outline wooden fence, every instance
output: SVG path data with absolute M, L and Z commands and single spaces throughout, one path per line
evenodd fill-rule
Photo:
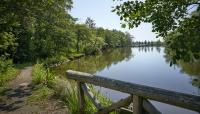
M 68 79 L 72 79 L 76 81 L 77 81 L 78 85 L 79 97 L 79 108 L 80 114 L 84 114 L 84 106 L 85 102 L 84 98 L 84 94 L 88 96 L 92 101 L 95 106 L 98 110 L 99 111 L 94 114 L 107 114 L 117 109 L 121 109 L 121 113 L 126 114 L 124 113 L 130 114 L 130 112 L 133 114 L 162 114 L 147 100 L 152 100 L 172 105 L 191 110 L 198 112 L 200 112 L 200 96 L 196 96 L 177 92 L 161 89 L 147 86 L 130 83 L 118 80 L 106 78 L 107 77 L 102 77 L 86 73 L 69 70 L 68 70 L 66 75 Z M 87 83 L 111 89 L 130 94 L 131 95 L 126 98 L 114 103 L 111 105 L 107 107 L 102 107 L 100 103 L 95 97 L 89 89 L 87 85 L 84 83 Z M 128 106 L 131 102 L 132 104 L 132 111 L 128 110 L 130 109 L 122 108 Z

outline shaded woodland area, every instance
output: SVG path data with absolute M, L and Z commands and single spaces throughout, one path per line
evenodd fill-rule
M 76 24 L 76 19 L 74 18 L 68 13 L 72 7 L 73 3 L 71 0 L 54 1 L 54 0 L 37 1 L 27 0 L 22 0 L 18 1 L 14 0 L 1 0 L 0 5 L 1 20 L 0 27 L 0 50 L 1 60 L 12 59 L 16 63 L 20 63 L 30 61 L 35 61 L 38 59 L 44 59 L 53 57 L 57 57 L 57 59 L 68 57 L 71 54 L 81 54 L 79 53 L 88 54 L 94 54 L 100 52 L 102 48 L 121 46 L 125 46 L 131 44 L 131 35 L 128 33 L 124 33 L 120 31 L 116 30 L 110 30 L 96 27 L 94 22 L 91 18 L 87 18 L 85 24 Z

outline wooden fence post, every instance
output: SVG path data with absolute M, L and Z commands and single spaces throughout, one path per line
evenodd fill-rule
M 85 102 L 84 96 L 84 92 L 82 88 L 82 84 L 84 84 L 82 82 L 78 82 L 77 87 L 78 91 L 78 95 L 79 109 L 79 114 L 84 114 Z
M 142 98 L 138 96 L 134 95 L 133 96 L 133 114 L 142 114 Z

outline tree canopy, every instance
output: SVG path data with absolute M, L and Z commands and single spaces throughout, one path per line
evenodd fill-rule
M 131 38 L 127 34 L 123 32 L 115 30 L 108 30 L 103 28 L 99 28 L 95 26 L 95 21 L 91 18 L 86 18 L 86 23 L 82 24 L 77 24 L 76 19 L 71 16 L 68 12 L 72 7 L 73 3 L 72 0 L 44 0 L 40 1 L 36 0 L 0 0 L 0 5 L 0 57 L 12 59 L 17 63 L 30 61 L 34 61 L 38 59 L 43 59 L 62 56 L 63 57 L 67 57 L 73 54 L 79 53 L 88 54 L 95 54 L 103 49 L 101 48 L 110 47 L 124 46 L 127 44 L 131 44 Z M 115 37 L 111 36 L 114 35 Z
M 158 38 L 159 37 L 163 37 L 165 39 L 167 47 L 174 51 L 174 54 L 172 58 L 175 59 L 185 58 L 185 60 L 192 60 L 197 59 L 199 58 L 200 48 L 200 1 L 198 0 L 147 0 L 143 1 L 137 0 L 133 0 L 135 1 L 126 1 L 123 3 L 117 6 L 112 10 L 117 13 L 122 21 L 122 27 L 126 27 L 127 26 L 130 28 L 136 27 L 142 23 L 142 22 L 151 23 L 152 23 L 153 27 L 153 32 L 157 33 Z
M 94 20 L 89 17 L 87 17 L 85 24 L 88 25 L 89 28 L 95 28 L 96 24 L 95 24 Z

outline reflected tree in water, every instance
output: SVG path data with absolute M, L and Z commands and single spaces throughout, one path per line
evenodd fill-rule
M 160 53 L 161 51 L 161 47 L 156 47 L 157 52 Z
M 179 63 L 177 64 L 179 64 L 181 68 L 181 72 L 187 73 L 188 74 L 192 76 L 192 85 L 197 87 L 200 88 L 200 61 L 199 60 L 194 62 L 189 62 L 179 61 Z
M 154 49 L 154 47 L 159 54 L 161 51 L 161 46 L 155 46 L 157 47 L 151 46 L 141 46 L 143 47 L 138 47 L 139 52 L 153 52 Z
M 103 68 L 108 68 L 113 64 L 117 64 L 122 61 L 125 60 L 127 61 L 131 59 L 133 55 L 132 56 L 132 52 L 131 48 L 118 48 L 116 49 L 108 49 L 104 51 L 104 53 L 94 56 L 86 56 L 81 58 L 77 60 L 72 61 L 67 64 L 64 64 L 56 68 L 53 69 L 54 73 L 58 74 L 62 74 L 64 75 L 66 70 L 70 69 L 78 71 L 86 72 L 91 73 L 95 73 L 99 71 L 105 69 Z
M 180 68 L 181 68 L 181 72 L 184 73 L 189 74 L 190 77 L 191 75 L 192 82 L 191 80 L 192 85 L 199 88 L 200 90 L 200 60 L 193 61 L 187 62 L 181 59 L 175 62 L 177 64 L 172 63 L 172 62 L 174 59 L 172 55 L 175 54 L 174 52 L 169 50 L 166 48 L 165 50 L 165 54 L 164 56 L 166 60 L 166 62 L 170 64 L 170 66 L 176 66 Z

